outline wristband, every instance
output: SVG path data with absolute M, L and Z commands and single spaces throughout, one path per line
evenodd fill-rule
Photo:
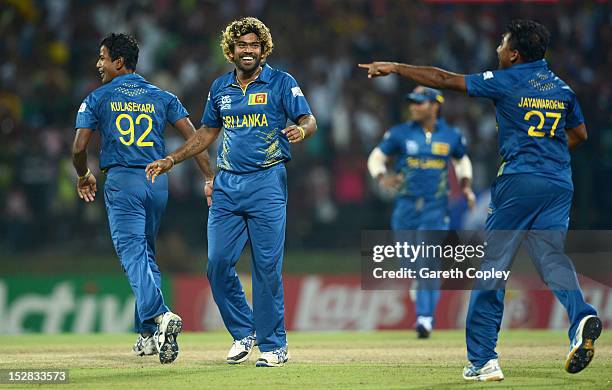
M 305 131 L 302 126 L 297 126 L 297 130 L 298 128 L 301 134 L 302 140 L 306 139 L 305 138 Z
M 86 180 L 92 173 L 89 168 L 88 168 L 86 173 L 82 176 L 78 176 L 78 180 Z

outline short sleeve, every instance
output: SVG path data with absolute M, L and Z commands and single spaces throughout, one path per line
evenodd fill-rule
M 190 116 L 187 111 L 178 98 L 174 94 L 170 94 L 171 98 L 168 105 L 167 114 L 167 120 L 172 124 L 176 123 L 180 119 Z
M 398 154 L 400 150 L 399 145 L 396 139 L 393 135 L 392 129 L 386 132 L 378 146 L 385 155 L 393 155 Z
M 576 98 L 575 94 L 572 94 L 572 99 L 571 99 L 566 119 L 566 123 L 565 128 L 574 128 L 584 123 L 584 119 L 582 111 L 578 101 Z
M 467 142 L 465 137 L 457 128 L 456 131 L 457 139 L 454 146 L 454 147 L 452 151 L 452 157 L 456 159 L 459 159 L 463 157 L 467 152 Z
M 97 129 L 99 120 L 97 112 L 97 100 L 93 93 L 86 97 L 79 107 L 77 114 L 75 128 L 89 128 L 93 130 Z
M 282 99 L 285 112 L 288 118 L 294 122 L 297 122 L 297 120 L 300 116 L 312 114 L 311 110 L 303 93 L 296 80 L 290 75 L 286 74 L 286 78 L 283 84 Z
M 222 128 L 222 122 L 219 107 L 216 105 L 214 97 L 215 92 L 214 83 L 209 92 L 205 106 L 203 116 L 200 125 L 213 128 Z
M 487 71 L 485 72 L 476 74 L 466 75 L 465 79 L 467 94 L 472 97 L 483 97 L 495 100 L 506 94 L 507 90 L 504 71 Z

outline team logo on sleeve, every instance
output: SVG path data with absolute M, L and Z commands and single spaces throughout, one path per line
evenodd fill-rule
M 292 95 L 293 97 L 304 96 L 302 91 L 300 87 L 298 86 L 291 88 Z
M 448 143 L 438 142 L 433 142 L 432 145 L 432 154 L 437 155 L 446 156 L 448 155 L 450 150 L 450 146 Z
M 494 75 L 492 71 L 487 71 L 483 73 L 483 79 L 486 80 L 493 78 L 494 78 Z
M 249 94 L 248 101 L 248 105 L 266 105 L 267 103 L 267 93 L 256 93 L 254 94 Z
M 87 108 L 87 104 L 83 102 L 80 106 L 78 110 L 79 113 L 85 112 L 86 108 Z

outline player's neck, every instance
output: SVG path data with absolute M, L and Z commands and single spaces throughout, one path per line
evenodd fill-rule
M 262 69 L 261 65 L 251 72 L 246 73 L 237 68 L 236 71 L 237 80 L 242 87 L 243 85 L 243 87 L 247 85 L 258 77 L 262 70 Z
M 424 120 L 419 122 L 424 131 L 429 132 L 433 132 L 437 129 L 435 127 L 437 120 L 437 118 L 429 118 L 428 119 L 424 119 Z
M 126 75 L 133 74 L 136 72 L 133 70 L 128 70 L 124 68 L 122 69 L 120 69 L 117 73 L 109 82 L 113 81 L 115 78 L 120 77 Z

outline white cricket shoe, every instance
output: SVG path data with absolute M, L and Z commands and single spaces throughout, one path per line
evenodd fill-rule
M 154 337 L 159 355 L 160 364 L 172 363 L 178 357 L 179 349 L 177 341 L 177 336 L 182 330 L 182 321 L 181 317 L 174 313 L 170 312 L 166 312 L 161 317 L 158 327 L 158 331 L 155 332 Z
M 477 368 L 472 364 L 470 364 L 464 368 L 463 373 L 463 377 L 465 380 L 480 381 L 500 381 L 504 379 L 504 376 L 498 362 L 498 359 L 490 359 L 483 367 Z
M 281 367 L 288 361 L 290 357 L 287 346 L 279 348 L 272 351 L 263 352 L 259 358 L 256 363 L 256 367 Z
M 256 344 L 256 338 L 255 334 L 251 334 L 239 340 L 234 340 L 232 345 L 227 355 L 226 360 L 227 364 L 238 364 L 248 360 Z
M 417 316 L 417 323 L 415 329 L 417 333 L 417 338 L 429 338 L 433 329 L 433 317 L 427 316 Z
M 133 351 L 136 356 L 155 355 L 158 353 L 155 341 L 153 335 L 150 334 L 146 337 L 141 334 L 139 334 L 136 342 L 133 347 Z
M 586 368 L 594 357 L 594 345 L 595 341 L 601 334 L 603 326 L 602 322 L 596 315 L 588 315 L 581 320 L 576 331 L 574 338 L 570 346 L 570 350 L 567 356 L 565 364 L 565 370 L 569 373 L 575 374 Z

